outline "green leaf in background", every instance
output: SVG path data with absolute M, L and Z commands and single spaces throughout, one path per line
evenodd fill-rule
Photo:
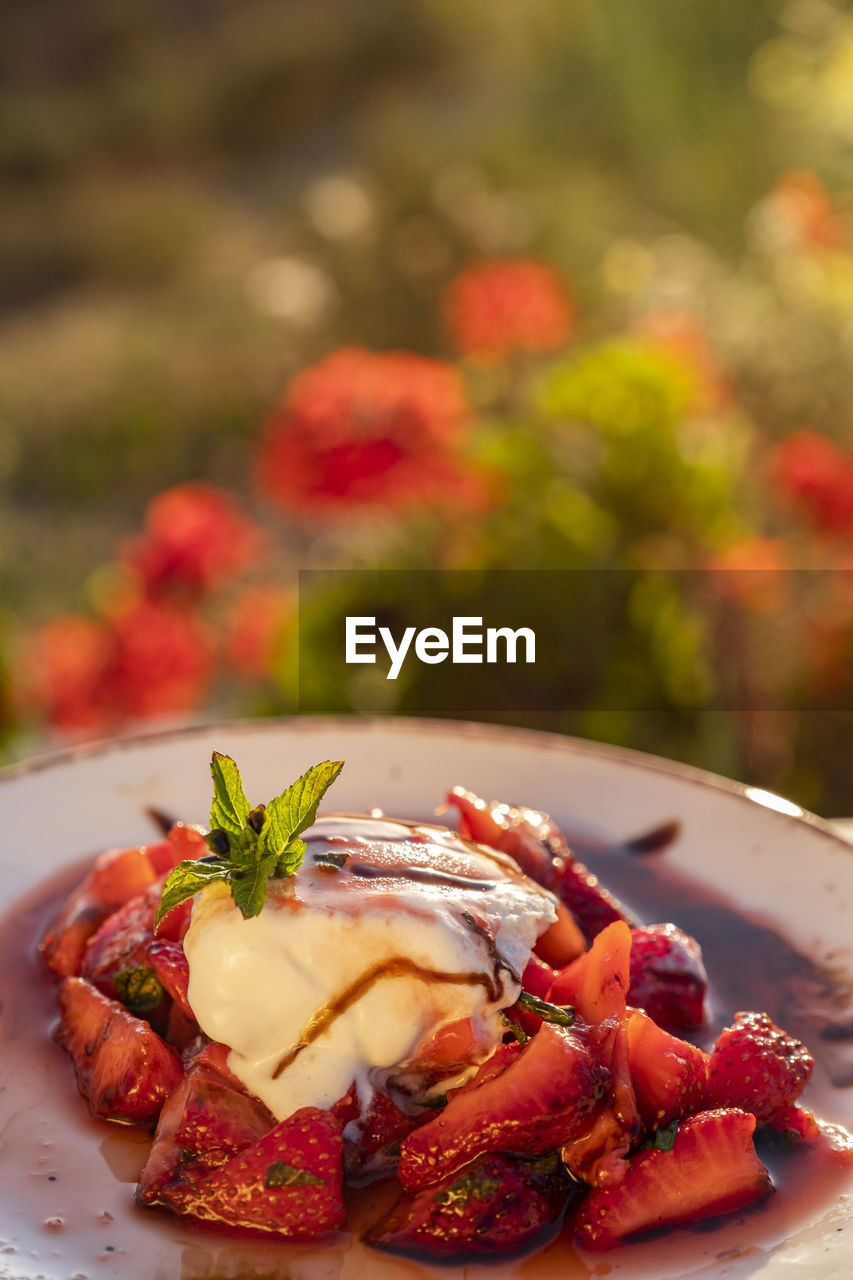
M 238 768 L 233 758 L 214 751 L 211 762 L 211 770 L 214 786 L 214 795 L 211 808 L 210 823 L 212 829 L 221 829 L 231 834 L 239 834 L 246 826 L 251 807 L 246 797 Z

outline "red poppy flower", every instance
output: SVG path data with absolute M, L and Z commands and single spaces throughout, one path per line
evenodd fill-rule
M 556 274 L 546 266 L 531 260 L 485 262 L 466 269 L 453 280 L 445 293 L 443 307 L 446 323 L 458 349 L 466 355 L 484 361 L 496 361 L 516 351 L 549 352 L 561 347 L 571 331 L 574 313 L 566 288 Z
M 150 502 L 146 511 L 145 532 L 128 542 L 122 551 L 122 559 L 141 579 L 149 596 L 159 596 L 173 589 L 200 596 L 245 568 L 258 553 L 261 542 L 260 530 L 243 513 L 236 502 L 228 493 L 201 482 L 190 482 L 164 491 Z
M 104 683 L 110 664 L 113 646 L 109 628 L 101 621 L 74 615 L 60 615 L 41 628 L 32 639 L 18 675 L 23 703 L 36 709 L 61 733 L 75 736 L 98 733 L 106 727 L 108 710 L 104 696 Z
M 268 496 L 283 506 L 303 513 L 329 512 L 342 507 L 379 505 L 392 508 L 427 502 L 482 500 L 482 493 L 455 452 L 470 412 L 458 372 L 447 364 L 402 352 L 378 354 L 361 349 L 341 349 L 297 376 L 266 428 L 257 463 L 258 481 Z

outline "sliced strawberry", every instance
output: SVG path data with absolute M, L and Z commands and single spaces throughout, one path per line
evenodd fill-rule
M 567 1201 L 567 1182 L 554 1158 L 525 1161 L 498 1154 L 484 1155 L 464 1169 L 417 1193 L 404 1195 L 365 1235 L 365 1242 L 383 1250 L 421 1253 L 447 1262 L 458 1258 L 460 1262 L 474 1256 L 504 1258 L 545 1243 L 557 1229 Z
M 196 1194 L 187 1197 L 183 1211 L 197 1219 L 265 1235 L 273 1235 L 297 1241 L 313 1240 L 345 1226 L 345 1213 L 342 1195 L 342 1144 L 340 1123 L 326 1111 L 305 1107 L 275 1126 L 270 1132 L 215 1171 L 200 1185 Z
M 183 1212 L 199 1193 L 200 1186 L 211 1170 L 222 1166 L 233 1156 L 251 1146 L 275 1126 L 275 1119 L 263 1104 L 244 1090 L 236 1090 L 209 1068 L 194 1065 L 163 1107 L 150 1153 L 137 1188 L 137 1200 L 143 1204 L 164 1204 L 178 1212 Z
M 564 843 L 563 859 L 554 890 L 590 941 L 609 925 L 619 921 L 629 924 L 633 923 L 630 913 L 619 903 L 581 861 L 575 858 Z
M 625 1158 L 641 1131 L 629 1062 L 626 995 L 630 962 L 631 932 L 625 921 L 614 921 L 597 934 L 588 952 L 563 969 L 554 984 L 548 998 L 552 1003 L 573 1005 L 581 1016 L 593 1026 L 592 1039 L 596 1058 L 609 1069 L 612 1079 L 612 1089 L 603 1109 L 588 1132 L 573 1136 L 562 1148 L 563 1159 L 575 1176 L 594 1185 L 619 1182 L 626 1173 Z
M 177 1054 L 143 1021 L 131 1015 L 121 1004 L 108 998 L 83 978 L 67 977 L 61 985 L 58 996 L 63 1017 L 56 1036 L 72 1057 L 78 1087 L 94 1115 L 134 1124 L 147 1124 L 156 1118 L 165 1100 L 182 1080 L 183 1070 Z
M 610 1249 L 629 1236 L 667 1226 L 687 1224 L 741 1209 L 773 1190 L 769 1175 L 756 1154 L 751 1140 L 756 1120 L 745 1112 L 730 1109 L 700 1112 L 681 1123 L 670 1150 L 648 1149 L 639 1151 L 630 1161 L 628 1174 L 619 1186 L 595 1188 L 582 1204 L 576 1220 L 575 1238 L 582 1247 L 595 1251 Z
M 160 877 L 141 894 L 133 898 L 110 915 L 99 927 L 88 942 L 81 966 L 81 974 L 111 997 L 116 997 L 115 976 L 119 971 L 147 963 L 146 947 L 154 940 L 153 927 L 155 913 L 160 900 L 164 878 Z
M 183 860 L 194 860 L 209 853 L 209 849 L 201 833 L 194 827 L 178 822 L 171 827 L 165 840 L 146 847 L 145 852 L 156 875 L 161 875 L 172 870 Z
M 571 1005 L 589 1024 L 595 1024 L 609 1017 L 625 1018 L 632 940 L 632 933 L 624 922 L 618 921 L 609 925 L 596 936 L 590 949 L 560 971 L 548 995 L 549 1002 L 559 1005 Z
M 185 1016 L 194 1021 L 194 1015 L 188 1000 L 189 965 L 182 946 L 179 942 L 163 939 L 158 936 L 147 943 L 144 951 L 145 963 L 152 967 L 163 987 Z
M 707 975 L 698 943 L 672 923 L 635 928 L 632 933 L 629 1003 L 646 1011 L 659 1025 L 676 1028 L 698 1028 L 705 1024 L 705 996 L 707 988 Z
M 574 918 L 562 901 L 557 901 L 557 918 L 538 939 L 535 945 L 535 954 L 549 966 L 556 968 L 562 967 L 584 952 L 586 945 L 586 940 Z
M 707 1096 L 709 1106 L 735 1106 L 752 1113 L 761 1124 L 795 1103 L 812 1074 L 814 1061 L 806 1046 L 776 1026 L 766 1013 L 736 1013 L 734 1024 L 721 1032 L 710 1056 Z
M 530 1039 L 503 1072 L 471 1090 L 461 1090 L 449 1099 L 446 1108 L 403 1140 L 398 1175 L 403 1186 L 412 1191 L 446 1176 L 486 1151 L 500 1150 L 533 1155 L 557 1147 L 589 1128 L 610 1087 L 610 1072 L 594 1059 L 585 1030 L 544 1024 L 538 1034 Z
M 229 1068 L 228 1061 L 231 1051 L 229 1047 L 218 1042 L 209 1042 L 195 1055 L 194 1062 L 200 1066 L 207 1066 L 214 1070 L 237 1090 L 243 1089 L 245 1087 L 240 1080 Z
M 632 1008 L 628 1014 L 629 1065 L 634 1084 L 640 1116 L 649 1130 L 663 1127 L 700 1109 L 703 1105 L 708 1072 L 708 1056 L 695 1046 L 664 1031 L 644 1012 Z
M 449 1091 L 448 1097 L 453 1097 L 459 1094 L 469 1093 L 488 1081 L 493 1079 L 502 1074 L 517 1058 L 521 1052 L 522 1046 L 518 1041 L 514 1040 L 509 1043 L 498 1045 L 493 1054 L 480 1065 L 472 1079 L 465 1084 L 456 1089 Z M 537 1019 L 541 1027 L 541 1019 Z
M 517 808 L 498 802 L 487 802 L 457 786 L 447 797 L 447 802 L 459 808 L 461 815 L 459 829 L 463 835 L 509 854 L 528 876 L 557 894 L 580 929 L 590 940 L 607 925 L 617 920 L 631 921 L 629 915 L 601 885 L 598 880 L 571 852 L 562 833 L 547 814 L 526 808 Z M 554 958 L 539 950 L 545 960 L 555 965 Z
M 143 848 L 110 850 L 100 855 L 83 881 L 70 895 L 39 948 L 48 967 L 60 977 L 79 974 L 87 942 L 104 920 L 124 904 L 145 891 L 156 877 Z
M 766 1127 L 779 1135 L 790 1145 L 810 1144 L 816 1142 L 821 1137 L 821 1129 L 814 1114 L 796 1105 L 777 1111 L 766 1123 Z

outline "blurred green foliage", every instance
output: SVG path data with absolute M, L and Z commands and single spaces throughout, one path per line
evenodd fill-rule
M 349 529 L 277 523 L 283 579 L 304 563 L 424 567 L 687 568 L 741 536 L 780 532 L 783 515 L 765 510 L 759 459 L 774 440 L 806 425 L 845 445 L 853 436 L 853 151 L 853 12 L 843 0 L 770 0 L 766 5 L 600 0 L 491 0 L 314 0 L 187 0 L 183 2 L 6 0 L 0 21 L 0 581 L 8 649 L 24 645 L 30 628 L 59 611 L 88 607 L 101 588 L 94 572 L 140 524 L 147 499 L 168 486 L 198 476 L 248 497 L 257 431 L 294 372 L 342 343 L 447 354 L 438 297 L 460 267 L 479 256 L 535 254 L 569 278 L 579 312 L 574 345 L 550 366 L 467 372 L 480 420 L 470 456 L 507 480 L 488 517 L 443 529 L 422 515 L 404 526 L 384 518 Z M 594 669 L 612 691 L 643 678 L 663 683 L 672 709 L 657 723 L 593 711 L 559 726 L 676 755 L 794 791 L 809 803 L 849 808 L 853 798 L 830 734 L 823 747 L 811 722 L 728 723 L 689 709 L 707 679 L 696 613 L 663 593 L 634 600 L 629 648 Z M 726 374 L 731 403 L 699 406 L 689 361 L 646 344 L 634 331 L 644 314 L 672 308 L 695 316 Z M 811 170 L 833 194 L 834 238 L 819 227 L 795 235 L 768 194 L 788 170 Z M 277 684 L 241 696 L 270 711 L 291 706 L 292 658 Z

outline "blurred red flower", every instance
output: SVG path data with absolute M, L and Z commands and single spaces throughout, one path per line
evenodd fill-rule
M 788 565 L 787 549 L 780 539 L 750 535 L 734 543 L 709 558 L 706 566 L 712 575 L 713 583 L 719 595 L 745 608 L 759 612 L 768 612 L 777 608 L 784 602 L 787 593 L 786 572 Z
M 198 596 L 208 592 L 245 568 L 258 553 L 262 542 L 261 530 L 243 513 L 231 494 L 201 482 L 191 482 L 168 489 L 156 496 L 147 506 L 144 532 L 126 543 L 120 558 L 142 581 L 148 594 L 156 598 L 175 590 Z
M 285 628 L 293 612 L 293 603 L 289 592 L 273 584 L 254 584 L 243 589 L 232 606 L 227 623 L 224 649 L 226 659 L 232 668 L 247 676 L 254 677 L 269 675 L 273 668 L 278 647 Z
M 110 619 L 65 615 L 50 621 L 33 639 L 22 673 L 25 702 L 40 712 L 59 733 L 79 737 L 115 731 L 134 721 L 184 712 L 198 705 L 211 674 L 212 649 L 206 629 L 198 619 L 173 605 L 145 600 Z
M 454 452 L 471 413 L 458 372 L 448 364 L 403 352 L 379 353 L 353 348 L 339 350 L 297 376 L 267 425 L 257 461 L 257 480 L 267 495 L 282 506 L 305 513 L 330 512 L 342 507 L 377 505 L 394 508 L 421 502 L 456 502 L 477 506 L 486 501 L 483 484 Z
M 531 260 L 485 262 L 464 270 L 450 284 L 444 295 L 443 308 L 446 323 L 458 349 L 464 354 L 483 361 L 496 361 L 515 351 L 550 352 L 560 347 L 569 335 L 573 324 L 574 310 L 566 289 L 557 274 L 547 267 Z
M 42 627 L 32 638 L 17 681 L 24 703 L 38 709 L 59 733 L 75 736 L 97 733 L 105 728 L 106 714 L 104 683 L 110 663 L 113 646 L 109 628 L 101 621 L 74 615 L 59 615 Z
M 829 194 L 820 179 L 813 172 L 806 170 L 792 170 L 781 175 L 772 189 L 770 198 L 789 242 L 805 248 L 832 249 L 843 247 L 846 238 L 843 226 L 833 209 Z
M 844 534 L 853 531 L 853 456 L 844 452 L 830 439 L 811 431 L 800 431 L 791 434 L 776 447 L 770 458 L 770 476 L 779 493 L 803 511 L 817 529 L 824 533 Z

